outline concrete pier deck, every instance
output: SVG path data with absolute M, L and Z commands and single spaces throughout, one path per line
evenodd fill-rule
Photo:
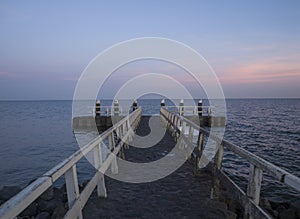
M 242 212 L 239 212 L 238 207 L 230 197 L 229 193 L 222 187 L 221 196 L 218 201 L 211 199 L 212 177 L 212 172 L 209 167 L 202 169 L 195 175 L 194 165 L 192 160 L 188 160 L 176 171 L 164 178 L 153 182 L 136 184 L 121 182 L 106 176 L 105 181 L 108 197 L 104 198 L 98 197 L 95 191 L 88 201 L 83 210 L 83 217 L 86 218 L 215 218 L 237 218 L 242 217 Z M 172 136 L 166 132 L 162 140 L 154 146 L 149 148 L 139 148 L 130 146 L 125 152 L 125 159 L 134 162 L 148 162 L 159 159 L 171 150 L 174 146 L 175 142 Z M 141 136 L 147 135 L 150 131 L 148 124 L 149 117 L 143 116 L 136 133 Z M 154 121 L 156 131 L 161 131 L 162 127 L 162 123 L 159 116 Z M 133 143 L 143 143 L 138 141 L 134 138 Z

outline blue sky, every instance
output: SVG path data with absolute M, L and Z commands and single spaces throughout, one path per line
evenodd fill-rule
M 192 47 L 205 57 L 217 74 L 223 87 L 226 97 L 300 97 L 300 1 L 144 1 L 53 1 L 49 2 L 35 1 L 0 1 L 0 99 L 72 99 L 76 82 L 83 70 L 98 53 L 118 42 L 139 37 L 163 37 L 173 39 L 184 43 Z M 119 83 L 112 78 L 109 83 L 116 90 Z M 114 94 L 107 91 L 105 98 Z

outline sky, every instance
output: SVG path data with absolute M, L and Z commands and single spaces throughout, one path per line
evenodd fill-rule
M 85 68 L 96 55 L 115 44 L 130 39 L 142 37 L 160 37 L 172 39 L 183 43 L 193 48 L 204 57 L 214 70 L 222 86 L 226 98 L 300 98 L 300 1 L 156 1 L 52 1 L 8 1 L 2 0 L 0 6 L 0 100 L 72 99 L 77 81 Z M 122 83 L 132 77 L 132 72 L 137 75 L 141 66 L 146 70 L 149 63 L 142 65 L 134 65 L 122 72 L 123 80 L 120 84 L 119 77 L 111 77 L 107 83 L 103 98 L 110 98 Z M 182 77 L 183 83 L 188 86 L 193 84 L 190 78 Z M 191 86 L 195 94 L 198 88 Z

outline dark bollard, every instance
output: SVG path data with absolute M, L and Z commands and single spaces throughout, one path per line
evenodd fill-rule
M 100 116 L 100 100 L 98 100 L 96 101 L 95 110 L 95 115 L 96 117 Z
M 202 106 L 202 102 L 201 98 L 198 102 L 198 116 L 201 117 L 202 117 L 203 110 Z
M 181 117 L 184 113 L 184 100 L 182 99 L 180 100 L 179 109 L 179 114 Z
M 162 99 L 161 102 L 161 107 L 165 107 L 165 99 Z
M 119 115 L 119 105 L 118 100 L 114 100 L 114 115 Z
M 134 101 L 132 105 L 132 109 L 134 112 L 137 108 L 137 100 L 134 100 Z

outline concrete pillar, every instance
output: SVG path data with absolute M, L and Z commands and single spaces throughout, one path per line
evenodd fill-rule
M 134 101 L 132 105 L 132 109 L 134 112 L 137 108 L 137 100 L 134 100 Z
M 161 102 L 161 107 L 164 107 L 165 105 L 165 99 L 162 99 Z
M 202 100 L 201 98 L 198 102 L 198 116 L 201 117 L 202 117 L 203 110 L 202 105 Z
M 181 117 L 184 113 L 184 100 L 182 99 L 180 100 L 179 109 L 179 114 Z
M 95 115 L 96 117 L 100 116 L 100 100 L 98 100 L 96 101 L 95 110 Z
M 114 115 L 119 115 L 119 105 L 118 100 L 114 100 L 114 107 L 113 112 L 114 110 Z

